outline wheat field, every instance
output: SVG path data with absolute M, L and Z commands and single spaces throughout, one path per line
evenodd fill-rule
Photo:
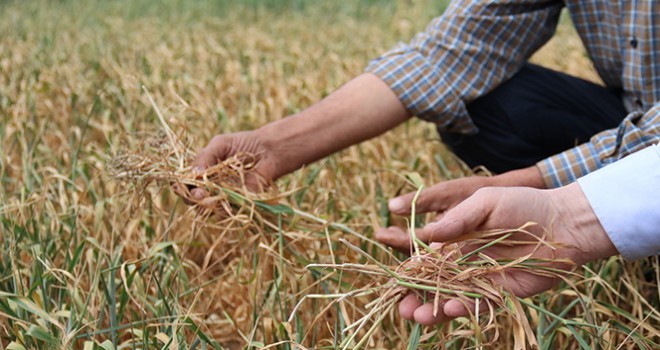
M 306 108 L 361 72 L 368 62 L 397 42 L 408 39 L 443 11 L 445 1 L 419 0 L 346 0 L 154 1 L 0 1 L 0 297 L 0 349 L 291 349 L 514 348 L 516 320 L 506 313 L 496 314 L 494 323 L 486 329 L 466 317 L 434 327 L 423 327 L 401 320 L 393 309 L 372 313 L 382 295 L 354 292 L 375 287 L 384 280 L 365 273 L 367 266 L 394 265 L 405 257 L 372 241 L 373 227 L 425 219 L 392 217 L 387 210 L 387 199 L 415 188 L 408 175 L 418 173 L 426 184 L 471 174 L 442 146 L 433 126 L 416 119 L 376 139 L 345 150 L 279 180 L 269 198 L 252 198 L 249 194 L 226 192 L 229 204 L 224 215 L 208 214 L 187 205 L 170 189 L 175 170 L 148 178 L 167 167 L 175 152 L 184 164 L 216 134 L 251 129 Z M 588 265 L 549 292 L 523 300 L 519 316 L 528 321 L 540 349 L 651 349 L 660 347 L 659 263 L 657 257 L 633 263 L 616 257 Z M 568 20 L 564 18 L 554 39 L 531 59 L 535 62 L 598 82 L 598 78 Z M 163 166 L 118 174 L 117 158 L 126 154 L 154 156 Z M 181 140 L 179 150 L 163 139 L 164 127 Z M 354 270 L 332 269 L 336 264 L 353 264 Z M 523 347 L 534 344 L 528 337 Z

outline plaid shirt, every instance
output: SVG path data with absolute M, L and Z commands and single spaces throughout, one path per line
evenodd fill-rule
M 629 113 L 617 128 L 603 131 L 593 136 L 590 141 L 537 163 L 549 188 L 567 184 L 588 173 L 645 147 L 660 141 L 660 1 L 642 0 L 619 1 L 611 0 L 569 0 L 563 1 L 541 0 L 466 0 L 452 2 L 442 16 L 434 19 L 425 31 L 419 34 L 408 44 L 401 43 L 381 57 L 372 61 L 366 70 L 378 76 L 390 86 L 411 113 L 435 123 L 444 130 L 473 134 L 477 131 L 466 110 L 467 103 L 487 93 L 517 72 L 534 52 L 550 39 L 556 28 L 561 9 L 566 6 L 598 73 L 608 86 L 622 88 L 624 92 L 624 103 Z

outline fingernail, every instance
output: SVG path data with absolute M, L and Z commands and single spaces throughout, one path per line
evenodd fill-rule
M 464 316 L 469 313 L 465 305 L 461 302 L 453 299 L 446 302 L 443 308 L 443 312 L 448 316 L 453 317 L 457 317 Z
M 203 191 L 202 191 L 198 189 L 193 191 L 192 192 L 192 196 L 197 200 L 201 200 L 205 198 Z
M 403 210 L 405 206 L 405 203 L 403 199 L 399 198 L 394 198 L 389 201 L 388 206 L 391 212 L 399 212 Z

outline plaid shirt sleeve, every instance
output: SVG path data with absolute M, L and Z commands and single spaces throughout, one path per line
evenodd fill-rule
M 469 134 L 476 133 L 477 129 L 470 119 L 466 107 L 467 103 L 485 94 L 517 72 L 533 52 L 542 46 L 554 33 L 563 1 L 515 0 L 468 0 L 452 2 L 442 16 L 434 19 L 425 31 L 419 34 L 408 44 L 400 43 L 387 53 L 371 62 L 366 70 L 380 77 L 395 93 L 412 114 L 435 123 L 445 130 Z
M 660 142 L 660 100 L 646 112 L 637 111 L 628 115 L 617 128 L 604 131 L 597 134 L 588 142 L 542 161 L 537 164 L 543 175 L 547 188 L 559 187 L 573 182 L 579 178 L 610 163 L 614 162 L 626 156 L 656 143 Z

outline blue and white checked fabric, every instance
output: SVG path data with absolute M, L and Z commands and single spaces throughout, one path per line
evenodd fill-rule
M 638 150 L 660 141 L 660 2 L 647 0 L 630 1 L 596 0 L 571 1 L 495 0 L 452 1 L 443 15 L 433 20 L 424 32 L 418 34 L 408 43 L 400 43 L 387 53 L 371 62 L 366 70 L 377 75 L 390 86 L 411 113 L 436 124 L 445 130 L 473 134 L 478 131 L 466 111 L 466 104 L 487 93 L 517 72 L 535 51 L 548 41 L 554 33 L 562 7 L 567 7 L 576 28 L 599 74 L 607 86 L 623 88 L 624 103 L 629 113 L 617 128 L 598 133 L 588 142 L 537 163 L 549 188 L 567 184 L 588 173 Z

